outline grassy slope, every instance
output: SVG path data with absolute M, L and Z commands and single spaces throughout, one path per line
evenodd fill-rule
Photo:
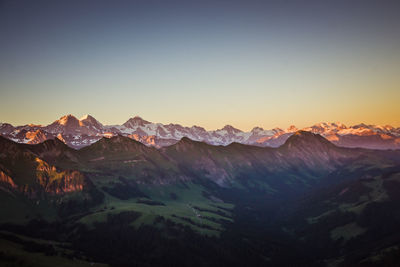
M 106 194 L 105 204 L 97 207 L 93 208 L 94 213 L 81 218 L 79 222 L 90 225 L 98 221 L 105 221 L 109 213 L 114 214 L 126 211 L 136 211 L 142 214 L 140 218 L 133 223 L 134 227 L 138 227 L 142 224 L 153 224 L 154 220 L 157 216 L 161 216 L 181 224 L 187 225 L 199 233 L 210 235 L 218 235 L 223 228 L 221 224 L 209 218 L 213 218 L 216 220 L 223 220 L 232 221 L 231 214 L 224 209 L 233 209 L 233 204 L 212 201 L 202 195 L 203 187 L 193 184 L 186 184 L 184 185 L 167 185 L 156 187 L 149 185 L 143 185 L 139 188 L 147 195 L 150 196 L 151 200 L 163 203 L 165 205 L 150 205 L 138 203 L 139 197 L 133 198 L 126 200 L 121 200 Z M 182 218 L 191 219 L 192 223 Z M 171 198 L 173 192 L 175 200 Z M 200 211 L 199 208 L 208 211 Z M 217 208 L 221 206 L 224 210 Z M 227 216 L 221 216 L 222 213 Z M 206 228 L 211 227 L 212 229 Z

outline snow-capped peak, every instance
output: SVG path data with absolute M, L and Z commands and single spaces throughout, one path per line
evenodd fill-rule
M 90 130 L 97 132 L 102 132 L 105 130 L 102 124 L 93 117 L 90 115 L 86 115 L 80 119 L 79 123 L 81 127 L 86 127 Z
M 315 124 L 313 126 L 307 127 L 301 130 L 308 131 L 319 134 L 325 134 L 330 133 L 330 134 L 339 132 L 339 131 L 347 129 L 347 128 L 343 123 L 337 122 L 332 123 L 328 122 L 323 122 Z
M 89 124 L 102 125 L 101 123 L 92 116 L 90 115 L 86 115 L 82 117 L 79 121 L 84 125 Z
M 264 131 L 264 129 L 260 127 L 257 126 L 255 127 L 250 131 L 253 133 L 258 133 Z
M 220 130 L 224 130 L 228 132 L 229 133 L 238 133 L 242 132 L 242 131 L 230 125 L 226 125 Z
M 61 125 L 65 125 L 71 122 L 72 121 L 78 121 L 78 119 L 74 116 L 70 114 L 66 115 L 60 118 L 57 122 Z
M 298 128 L 294 125 L 292 125 L 288 127 L 286 131 L 290 133 L 292 133 L 298 131 Z
M 87 114 L 83 115 L 79 120 L 81 120 L 79 121 L 86 120 L 94 117 L 90 116 L 92 115 Z
M 145 120 L 138 116 L 134 116 L 136 117 L 131 118 L 126 122 L 122 125 L 128 128 L 133 128 L 139 126 L 144 126 L 148 124 L 152 124 L 150 122 Z

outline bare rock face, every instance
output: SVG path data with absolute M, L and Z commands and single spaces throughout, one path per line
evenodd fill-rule
M 28 132 L 27 132 L 25 136 L 29 141 L 26 143 L 31 144 L 36 144 L 44 142 L 46 140 L 54 138 L 54 136 L 42 130 L 38 129 L 39 130 Z
M 12 178 L 2 171 L 0 169 L 0 188 L 3 187 L 3 188 L 12 189 L 16 189 L 17 187 L 14 182 Z
M 38 184 L 43 188 L 46 193 L 55 194 L 61 194 L 73 192 L 78 191 L 82 191 L 86 183 L 84 175 L 78 171 L 72 171 L 68 170 L 64 171 L 57 170 L 55 166 L 50 165 L 44 161 L 36 157 L 37 166 L 36 179 Z

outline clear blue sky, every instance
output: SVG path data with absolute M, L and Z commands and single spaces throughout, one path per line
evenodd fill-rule
M 340 121 L 346 124 L 369 123 L 400 125 L 400 1 L 150 1 L 0 1 L 0 121 L 17 125 L 29 123 L 48 124 L 66 113 L 78 116 L 89 113 L 105 124 L 123 123 L 130 117 L 138 115 L 150 121 L 167 123 L 174 122 L 189 126 L 196 124 L 211 129 L 219 128 L 228 123 L 247 131 L 257 125 L 265 128 L 286 127 L 291 124 L 301 127 L 322 121 Z

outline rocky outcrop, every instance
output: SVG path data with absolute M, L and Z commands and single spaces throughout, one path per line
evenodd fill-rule
M 16 189 L 17 187 L 17 186 L 14 182 L 12 178 L 4 172 L 0 170 L 0 187 L 6 188 L 9 189 Z
M 38 165 L 36 169 L 37 182 L 46 193 L 55 194 L 61 194 L 78 191 L 82 191 L 86 184 L 86 180 L 83 174 L 78 171 L 73 171 L 69 170 L 63 171 L 59 171 L 55 166 L 51 166 L 44 161 L 38 158 L 36 158 Z

